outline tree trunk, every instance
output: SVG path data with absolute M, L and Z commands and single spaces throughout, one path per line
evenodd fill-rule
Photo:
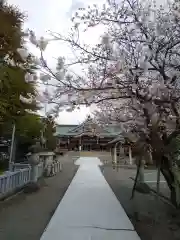
M 139 171 L 138 182 L 140 183 L 144 183 L 144 165 L 145 164 L 141 163 Z
M 162 156 L 162 158 L 161 171 L 166 181 L 171 192 L 171 201 L 172 203 L 175 207 L 179 207 L 176 200 L 177 199 L 176 196 L 176 192 L 174 182 L 175 184 L 174 177 L 173 172 L 172 172 L 170 164 L 168 158 L 166 156 Z

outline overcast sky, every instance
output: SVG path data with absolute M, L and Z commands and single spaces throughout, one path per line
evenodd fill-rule
M 47 31 L 49 30 L 63 34 L 67 32 L 70 27 L 70 19 L 74 12 L 80 7 L 84 7 L 92 3 L 101 4 L 107 1 L 105 0 L 6 0 L 11 4 L 17 5 L 21 11 L 22 11 L 28 16 L 23 28 L 27 29 L 28 28 L 34 30 L 38 37 L 43 36 L 47 36 Z M 68 48 L 60 42 L 56 43 L 58 42 L 49 44 L 45 53 L 45 57 L 52 68 L 55 67 L 56 60 L 55 59 L 59 56 L 63 56 L 66 58 L 70 56 Z M 90 110 L 84 107 L 72 113 L 65 112 L 61 112 L 58 119 L 58 123 L 69 124 L 77 124 L 83 121 L 87 116 L 90 112 Z M 94 29 L 82 36 L 86 43 L 93 43 L 97 41 L 100 36 L 99 31 L 100 33 L 100 29 Z M 167 0 L 157 0 L 158 4 L 165 2 Z M 36 52 L 38 49 L 29 49 Z M 101 31 L 103 31 L 102 27 Z
M 24 12 L 28 16 L 23 28 L 27 29 L 28 28 L 34 30 L 38 36 L 46 36 L 48 29 L 55 32 L 59 32 L 64 34 L 70 26 L 70 19 L 74 11 L 81 7 L 94 3 L 101 3 L 106 1 L 104 0 L 7 0 L 8 3 L 18 6 L 20 10 Z M 58 119 L 58 123 L 67 124 L 77 124 L 83 121 L 91 111 L 87 108 L 83 107 L 81 109 L 71 113 L 67 112 L 61 112 Z M 60 43 L 54 43 L 49 45 L 45 53 L 45 57 L 49 59 L 51 66 L 55 65 L 55 59 L 59 56 L 63 56 L 67 57 L 68 53 L 68 49 Z M 89 33 L 85 36 L 85 40 L 93 42 L 98 39 L 98 31 L 96 31 L 97 34 L 93 34 Z M 97 38 L 93 37 L 97 35 Z

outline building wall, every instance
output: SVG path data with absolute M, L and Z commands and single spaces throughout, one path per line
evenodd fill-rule
M 79 150 L 79 146 L 81 146 L 81 149 L 84 150 L 88 151 L 93 150 L 98 150 L 96 151 L 103 150 L 109 150 L 110 148 L 110 146 L 106 144 L 113 139 L 108 137 L 103 138 L 87 136 L 85 136 L 77 138 L 75 137 L 70 136 L 68 137 L 60 137 L 58 143 L 58 147 L 61 148 L 69 150 Z

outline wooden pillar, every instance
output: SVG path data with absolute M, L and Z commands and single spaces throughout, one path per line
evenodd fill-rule
M 115 164 L 116 162 L 116 157 L 117 159 L 116 151 L 116 147 L 114 147 L 114 157 L 113 160 Z
M 111 146 L 110 151 L 112 161 L 112 165 L 114 161 L 113 150 L 113 146 Z
M 118 158 L 117 156 L 118 161 L 117 159 L 118 166 L 120 164 L 120 160 L 121 152 L 121 145 L 122 144 L 118 143 L 116 149 L 117 147 L 118 152 L 115 153 L 118 153 Z
M 67 142 L 67 147 L 68 151 L 69 151 L 73 150 L 71 149 L 72 147 L 70 143 L 70 140 L 68 135 Z

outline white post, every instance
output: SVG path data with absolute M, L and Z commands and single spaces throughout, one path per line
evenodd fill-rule
M 14 142 L 15 136 L 16 126 L 14 122 L 12 133 L 11 144 L 10 152 L 9 163 L 9 171 L 12 171 L 12 165 L 13 161 L 12 163 L 13 157 Z
M 149 154 L 149 160 L 152 165 L 153 162 L 152 153 L 150 149 Z
M 132 161 L 132 150 L 130 145 L 129 148 L 129 162 L 131 166 L 133 162 Z
M 116 165 L 117 163 L 117 144 L 116 142 L 114 149 L 114 161 Z
M 82 149 L 82 140 L 80 136 L 79 141 L 79 150 L 81 153 Z

